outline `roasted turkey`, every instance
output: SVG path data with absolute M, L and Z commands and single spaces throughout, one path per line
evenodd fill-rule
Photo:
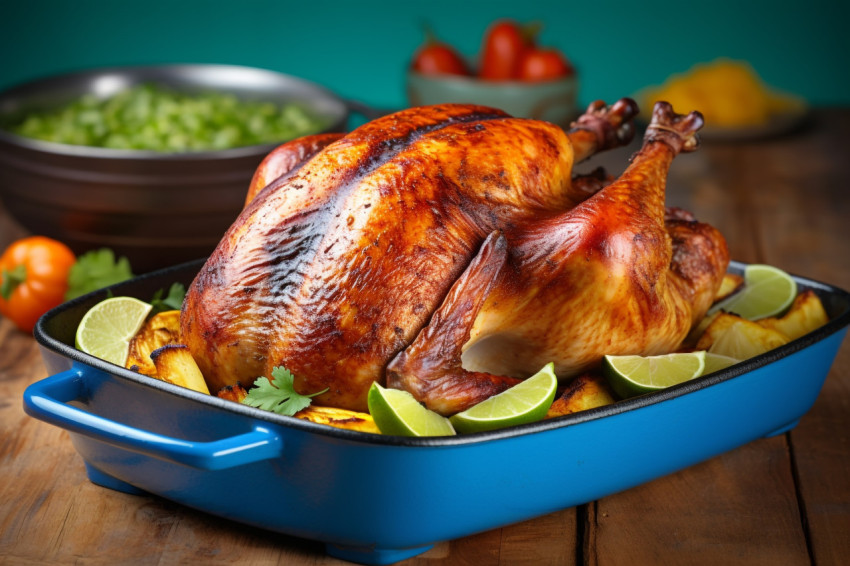
M 189 287 L 181 318 L 182 335 L 213 390 L 240 382 L 245 386 L 280 365 L 292 370 L 300 393 L 328 390 L 316 399 L 320 404 L 365 411 L 367 391 L 374 380 L 409 391 L 427 406 L 445 415 L 460 411 L 512 385 L 552 360 L 560 377 L 568 378 L 597 365 L 604 354 L 652 354 L 675 349 L 709 306 L 729 261 L 725 243 L 717 231 L 683 213 L 664 211 L 665 176 L 675 154 L 695 148 L 700 115 L 677 116 L 667 104 L 657 105 L 642 148 L 622 176 L 609 184 L 602 175 L 573 176 L 573 165 L 597 152 L 629 142 L 636 105 L 626 98 L 610 107 L 595 102 L 568 132 L 545 122 L 513 118 L 500 111 L 472 105 L 447 105 L 410 109 L 375 120 L 346 135 L 312 136 L 286 144 L 271 154 L 257 171 L 243 211 Z

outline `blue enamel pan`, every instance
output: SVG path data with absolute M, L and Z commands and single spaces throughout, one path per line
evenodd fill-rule
M 68 430 L 93 483 L 131 493 L 151 493 L 208 513 L 277 532 L 325 542 L 328 554 L 362 564 L 389 564 L 419 553 L 439 541 L 463 537 L 591 501 L 695 464 L 759 438 L 789 431 L 814 404 L 850 322 L 850 295 L 842 289 L 796 277 L 800 289 L 815 289 L 831 318 L 826 326 L 771 352 L 691 382 L 593 410 L 494 432 L 439 438 L 404 438 L 337 429 L 240 405 L 149 378 L 86 355 L 73 347 L 75 328 L 88 308 L 108 296 L 105 289 L 70 302 L 47 313 L 34 330 L 50 376 L 25 390 L 24 405 L 27 414 Z M 194 262 L 148 274 L 113 287 L 111 293 L 149 300 L 154 292 L 178 281 L 188 284 L 202 263 Z M 736 262 L 731 269 L 740 272 L 745 266 Z

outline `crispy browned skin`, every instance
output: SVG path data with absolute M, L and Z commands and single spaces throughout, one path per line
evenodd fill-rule
M 596 368 L 604 354 L 652 355 L 672 351 L 683 341 L 692 325 L 702 317 L 711 304 L 730 260 L 724 238 L 714 228 L 674 213 L 666 218 L 664 200 L 667 172 L 675 154 L 697 148 L 696 130 L 703 124 L 699 113 L 677 116 L 666 103 L 658 103 L 642 147 L 622 177 L 567 212 L 539 215 L 532 221 L 493 233 L 417 339 L 388 366 L 388 385 L 410 391 L 430 408 L 448 416 L 502 391 L 553 361 L 558 377 L 568 377 Z
M 295 388 L 304 394 L 330 388 L 317 399 L 318 403 L 365 411 L 367 390 L 374 380 L 383 382 L 386 363 L 415 339 L 490 232 L 525 225 L 533 219 L 569 209 L 587 197 L 587 188 L 570 184 L 573 162 L 627 140 L 635 103 L 625 100 L 608 109 L 596 104 L 577 127 L 569 132 L 543 122 L 511 118 L 498 110 L 468 105 L 448 105 L 408 110 L 373 121 L 332 143 L 256 195 L 224 237 L 189 289 L 182 314 L 182 334 L 214 391 L 239 381 L 247 385 L 279 364 L 287 366 L 296 377 Z
M 311 157 L 332 143 L 344 136 L 340 133 L 327 133 L 305 136 L 280 145 L 267 155 L 255 171 L 246 195 L 245 206 L 249 204 L 260 191 L 274 182 L 284 175 L 293 172 Z

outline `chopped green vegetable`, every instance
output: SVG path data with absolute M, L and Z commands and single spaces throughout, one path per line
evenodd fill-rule
M 163 298 L 163 290 L 159 289 L 154 295 L 151 301 L 152 309 L 151 315 L 168 310 L 180 310 L 187 290 L 183 284 L 175 282 L 169 288 L 167 295 Z
M 133 276 L 129 262 L 126 257 L 116 258 L 114 252 L 106 247 L 98 250 L 92 250 L 78 257 L 75 263 L 71 268 L 68 277 L 68 290 L 65 296 L 66 301 L 113 284 L 121 282 L 132 278 Z
M 153 84 L 142 84 L 122 91 L 104 100 L 89 93 L 54 111 L 32 113 L 16 123 L 6 124 L 4 128 L 19 135 L 58 143 L 132 150 L 150 150 L 162 152 L 182 152 L 216 150 L 259 144 L 280 142 L 320 131 L 330 125 L 328 119 L 315 115 L 300 104 L 294 103 L 279 105 L 269 102 L 240 100 L 233 94 L 211 91 L 193 94 L 175 92 Z
M 242 400 L 243 404 L 284 415 L 291 416 L 309 406 L 313 397 L 324 393 L 327 389 L 308 395 L 299 394 L 294 388 L 294 377 L 290 371 L 283 367 L 275 367 L 272 371 L 272 381 L 265 377 L 258 378 L 255 382 L 255 387 L 249 390 L 246 398 Z

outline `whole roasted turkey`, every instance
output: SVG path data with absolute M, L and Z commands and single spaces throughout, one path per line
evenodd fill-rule
M 725 241 L 717 231 L 682 212 L 670 213 L 664 206 L 665 181 L 671 161 L 679 152 L 696 149 L 700 115 L 679 116 L 665 103 L 657 104 L 642 147 L 620 179 L 606 180 L 603 175 L 573 176 L 573 165 L 597 152 L 629 142 L 637 106 L 625 98 L 610 107 L 595 102 L 568 132 L 548 123 L 511 117 L 500 111 L 472 105 L 447 105 L 410 109 L 375 120 L 349 133 L 306 137 L 274 150 L 256 172 L 244 209 L 190 286 L 181 315 L 182 334 L 213 390 L 240 382 L 245 385 L 283 365 L 296 375 L 295 387 L 304 394 L 328 389 L 315 400 L 322 404 L 365 411 L 367 392 L 373 380 L 407 390 L 432 409 L 447 415 L 464 409 L 530 376 L 551 360 L 562 379 L 596 367 L 604 354 L 654 354 L 674 350 L 709 307 L 729 262 Z

